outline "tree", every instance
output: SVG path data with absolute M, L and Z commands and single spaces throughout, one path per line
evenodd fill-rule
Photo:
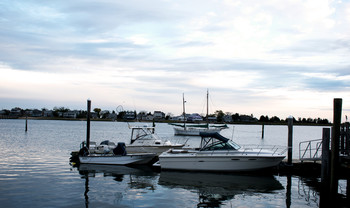
M 96 113 L 97 113 L 98 118 L 100 118 L 100 114 L 101 110 L 100 108 L 95 108 L 92 110 Z
M 217 110 L 216 109 L 215 114 L 217 118 L 217 121 L 220 122 L 224 121 L 223 120 L 224 115 L 225 115 L 222 110 Z
M 232 116 L 233 121 L 239 121 L 240 117 L 241 116 L 237 113 L 236 113 L 233 115 Z

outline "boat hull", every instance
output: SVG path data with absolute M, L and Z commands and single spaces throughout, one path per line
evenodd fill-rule
M 217 132 L 218 133 L 222 130 L 220 129 L 214 129 L 198 128 L 185 128 L 187 129 L 181 128 L 174 128 L 174 133 L 175 135 L 192 136 L 199 136 L 200 134 L 200 132 L 215 133 Z
M 145 153 L 143 154 L 129 154 L 124 156 L 114 155 L 95 155 L 83 156 L 79 156 L 79 159 L 80 163 L 85 164 L 96 164 L 117 165 L 140 165 L 149 163 L 156 155 L 156 154 L 149 153 L 149 154 Z
M 267 168 L 273 167 L 278 165 L 282 161 L 285 156 L 245 156 L 223 155 L 198 155 L 194 153 L 190 154 L 180 156 L 180 155 L 175 156 L 169 155 L 160 155 L 159 158 L 161 169 L 179 170 L 202 171 L 249 171 Z

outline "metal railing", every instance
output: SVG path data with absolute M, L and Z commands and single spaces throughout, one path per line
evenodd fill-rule
M 317 161 L 321 160 L 322 154 L 322 139 L 316 139 L 318 140 L 313 140 L 301 142 L 299 144 L 299 160 L 302 161 L 309 160 L 313 161 Z
M 242 145 L 242 146 L 244 150 L 248 150 L 253 149 L 258 150 L 257 155 L 258 155 L 264 150 L 268 150 L 272 152 L 272 155 L 282 155 L 287 152 L 288 148 L 284 146 L 276 145 L 257 145 L 251 144 L 253 145 L 247 144 L 246 145 Z M 245 153 L 245 152 L 246 151 L 242 152 Z

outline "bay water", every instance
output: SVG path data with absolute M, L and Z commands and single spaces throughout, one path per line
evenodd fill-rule
M 296 176 L 264 175 L 232 173 L 203 173 L 168 171 L 157 171 L 148 166 L 134 167 L 95 165 L 82 165 L 75 168 L 70 162 L 70 152 L 79 150 L 79 144 L 86 139 L 86 121 L 38 120 L 28 120 L 28 131 L 25 133 L 25 120 L 17 119 L 10 120 L 4 119 L 0 121 L 0 207 L 7 207 L 174 207 L 319 207 L 319 192 L 309 183 L 319 178 L 304 178 Z M 223 130 L 221 134 L 240 144 L 259 144 L 287 146 L 288 126 L 274 126 L 266 125 L 264 139 L 260 138 L 262 127 L 258 125 L 229 125 L 228 129 Z M 91 140 L 99 143 L 104 140 L 129 143 L 131 134 L 130 125 L 153 125 L 148 123 L 103 122 L 91 121 Z M 307 126 L 293 126 L 293 158 L 299 158 L 298 146 L 300 141 L 316 139 L 321 139 L 323 127 Z M 161 138 L 170 140 L 174 142 L 186 142 L 186 146 L 191 147 L 199 146 L 200 137 L 192 137 L 174 136 L 173 127 L 164 123 L 156 123 L 156 132 Z M 340 182 L 340 192 L 345 191 L 342 186 Z

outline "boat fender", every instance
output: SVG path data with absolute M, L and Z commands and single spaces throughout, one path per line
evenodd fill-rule
M 89 152 L 87 147 L 82 147 L 84 148 L 81 148 L 79 152 L 79 156 L 85 156 L 89 155 Z

